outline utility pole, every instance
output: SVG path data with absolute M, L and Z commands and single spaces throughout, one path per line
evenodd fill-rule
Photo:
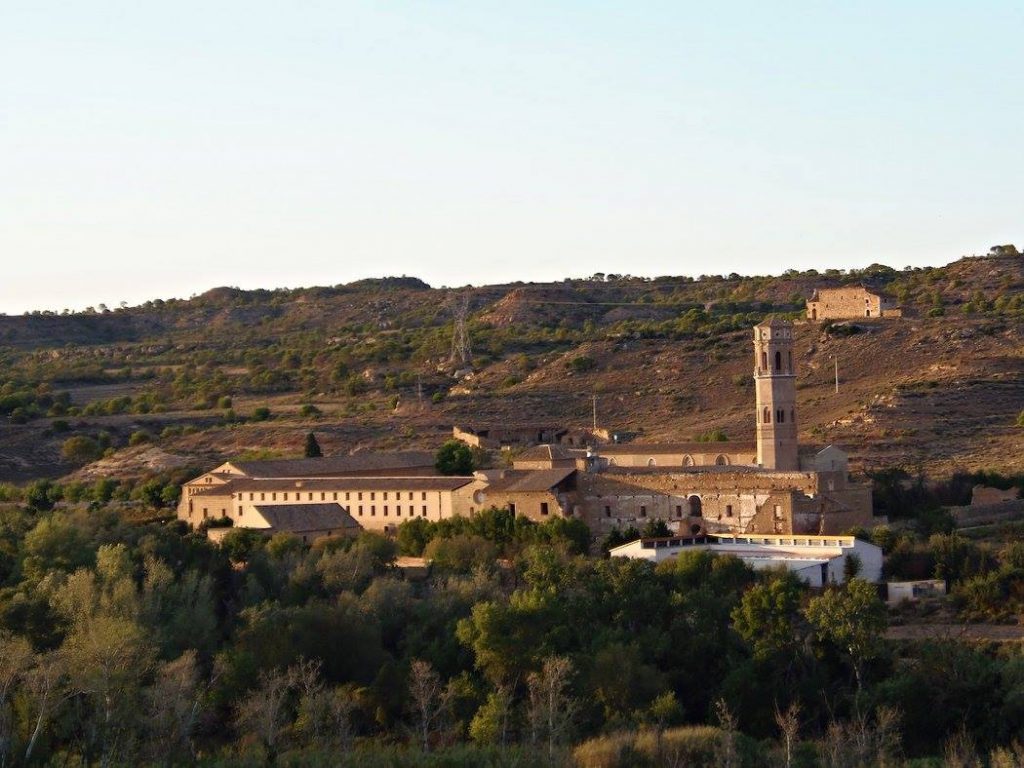
M 592 398 L 593 406 L 593 431 L 596 436 L 597 426 L 597 397 L 595 393 Z
M 834 363 L 834 367 L 835 393 L 838 394 L 839 392 L 839 385 L 838 362 L 838 355 L 833 355 Z

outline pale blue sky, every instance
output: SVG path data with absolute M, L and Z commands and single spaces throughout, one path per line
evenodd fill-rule
M 1024 241 L 1024 4 L 1017 2 L 602 2 L 598 0 L 361 2 L 0 0 L 0 313 L 185 296 L 219 285 L 266 287 L 333 284 L 381 274 L 411 274 L 437 285 L 555 279 L 600 271 L 648 275 L 771 272 L 792 268 L 943 263 L 997 243 Z

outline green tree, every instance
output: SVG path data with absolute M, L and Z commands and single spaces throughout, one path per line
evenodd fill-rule
M 62 445 L 61 452 L 63 459 L 75 464 L 84 464 L 98 459 L 102 456 L 103 450 L 93 438 L 81 435 L 68 438 Z
M 456 440 L 449 440 L 444 443 L 435 455 L 435 467 L 440 474 L 447 475 L 468 475 L 472 473 L 474 468 L 472 452 L 466 444 Z
M 313 432 L 309 432 L 306 436 L 304 450 L 304 456 L 307 458 L 319 458 L 323 456 L 323 454 L 319 444 Z
M 848 659 L 853 671 L 858 691 L 862 690 L 864 665 L 879 653 L 882 634 L 887 626 L 886 607 L 879 598 L 873 585 L 861 579 L 852 579 L 842 588 L 832 588 L 811 600 L 805 611 L 805 616 L 813 627 L 819 640 L 833 646 Z
M 733 627 L 752 649 L 756 659 L 763 660 L 792 648 L 800 642 L 798 627 L 800 616 L 799 612 L 803 586 L 797 577 L 789 571 L 771 574 L 767 579 L 753 586 L 745 592 L 739 604 L 732 612 Z

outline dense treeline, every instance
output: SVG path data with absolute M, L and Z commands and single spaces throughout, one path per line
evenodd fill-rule
M 793 765 L 890 764 L 906 757 L 1010 748 L 1024 726 L 1024 658 L 1020 652 L 938 642 L 894 647 L 880 639 L 888 618 L 873 586 L 855 579 L 847 587 L 814 594 L 787 572 L 754 572 L 736 559 L 698 552 L 661 564 L 580 555 L 584 542 L 573 523 L 529 524 L 495 509 L 463 522 L 405 524 L 395 541 L 367 533 L 353 539 L 324 539 L 311 546 L 283 533 L 267 539 L 245 530 L 231 531 L 220 548 L 174 524 L 129 524 L 107 504 L 36 509 L 7 504 L 0 513 L 0 634 L 0 760 L 7 764 L 247 764 L 270 761 L 299 765 L 768 765 L 790 756 Z M 406 580 L 392 563 L 399 552 L 433 554 L 438 565 L 428 578 Z

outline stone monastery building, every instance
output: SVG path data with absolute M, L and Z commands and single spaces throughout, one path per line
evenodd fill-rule
M 813 321 L 900 317 L 903 313 L 894 300 L 877 291 L 872 291 L 862 286 L 849 286 L 837 288 L 820 288 L 815 290 L 812 296 L 806 303 L 807 311 L 806 318 Z
M 350 535 L 364 529 L 393 533 L 401 523 L 418 516 L 433 521 L 502 506 L 539 522 L 554 516 L 581 518 L 598 537 L 617 527 L 639 526 L 653 519 L 665 520 L 683 535 L 718 533 L 805 534 L 838 534 L 856 525 L 871 525 L 871 485 L 851 478 L 846 454 L 834 446 L 804 450 L 797 441 L 797 413 L 792 323 L 773 319 L 754 327 L 755 441 L 748 442 L 595 445 L 583 450 L 550 443 L 525 450 L 514 459 L 512 469 L 483 470 L 466 477 L 438 476 L 430 452 L 415 451 L 276 461 L 227 462 L 185 484 L 177 516 L 192 525 L 228 517 L 234 527 L 293 532 L 307 540 L 330 535 Z M 228 530 L 213 528 L 212 535 Z

